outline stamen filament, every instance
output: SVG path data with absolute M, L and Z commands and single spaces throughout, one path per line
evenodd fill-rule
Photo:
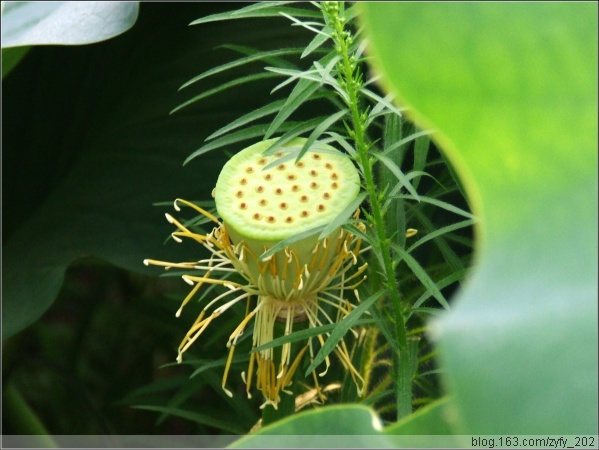
M 177 202 L 183 203 L 184 205 L 188 206 L 197 211 L 214 222 L 219 225 L 221 224 L 216 217 L 202 208 L 194 204 L 183 199 L 177 198 L 174 203 L 174 207 L 177 211 L 181 211 L 177 204 Z

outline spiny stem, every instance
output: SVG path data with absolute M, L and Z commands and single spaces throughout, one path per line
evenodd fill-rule
M 388 241 L 385 231 L 385 226 L 372 170 L 374 160 L 370 157 L 365 124 L 367 117 L 366 112 L 361 111 L 359 98 L 362 81 L 358 66 L 349 48 L 353 39 L 349 31 L 345 30 L 346 21 L 337 2 L 323 2 L 323 9 L 325 19 L 333 29 L 332 37 L 335 42 L 335 49 L 342 59 L 339 66 L 339 82 L 346 91 L 349 99 L 347 105 L 351 113 L 353 129 L 351 133 L 355 143 L 358 161 L 362 167 L 365 186 L 371 208 L 372 219 L 377 240 L 377 250 L 382 254 L 383 268 L 393 307 L 396 325 L 396 334 L 400 351 L 399 358 L 397 362 L 397 409 L 398 419 L 411 413 L 411 377 L 405 324 L 401 308 L 401 301 L 392 261 L 388 248 Z

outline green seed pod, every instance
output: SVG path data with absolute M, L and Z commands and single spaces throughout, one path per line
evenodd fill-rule
M 277 153 L 268 157 L 262 155 L 276 139 L 260 142 L 245 149 L 237 154 L 226 163 L 218 179 L 214 193 L 217 210 L 224 223 L 233 245 L 241 245 L 253 257 L 239 258 L 248 264 L 247 269 L 256 283 L 260 282 L 270 294 L 281 299 L 293 299 L 307 295 L 325 279 L 341 236 L 339 232 L 331 233 L 330 237 L 321 243 L 317 242 L 317 234 L 295 242 L 271 257 L 268 270 L 258 261 L 258 257 L 278 242 L 314 228 L 331 223 L 358 195 L 360 186 L 358 172 L 349 158 L 328 145 L 316 144 L 296 163 L 296 157 L 305 143 L 305 139 L 297 138 L 277 149 Z M 310 284 L 305 284 L 309 276 Z

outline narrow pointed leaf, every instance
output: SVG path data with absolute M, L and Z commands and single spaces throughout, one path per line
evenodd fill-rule
M 322 134 L 330 128 L 333 124 L 339 120 L 348 113 L 348 109 L 343 110 L 338 112 L 330 117 L 319 124 L 309 136 L 305 142 L 303 147 L 297 156 L 296 161 L 297 163 L 311 147 L 313 143 L 319 139 Z
M 221 128 L 206 138 L 206 141 L 211 140 L 249 123 L 279 111 L 286 100 L 278 100 L 267 105 L 249 113 L 237 119 L 224 127 Z
M 313 10 L 296 8 L 281 6 L 292 2 L 260 2 L 238 10 L 210 15 L 196 20 L 190 23 L 190 25 L 197 25 L 212 22 L 237 19 L 268 17 L 279 17 L 282 12 L 298 17 L 317 18 L 321 17 L 320 13 Z
M 272 340 L 252 349 L 251 352 L 253 353 L 265 350 L 285 344 L 301 341 L 306 341 L 319 335 L 328 333 L 337 327 L 336 323 L 335 323 L 313 327 L 298 331 L 289 334 Z M 371 325 L 377 322 L 375 319 L 360 319 L 353 325 L 356 326 Z
M 313 52 L 325 43 L 329 38 L 328 34 L 331 32 L 324 28 L 322 34 L 317 34 L 305 49 L 301 56 L 302 59 L 307 56 Z
M 358 320 L 386 291 L 381 290 L 362 302 L 338 323 L 310 365 L 305 372 L 306 377 L 320 365 L 325 359 L 335 348 L 346 333 L 351 328 L 356 324 Z
M 459 215 L 472 219 L 476 219 L 476 217 L 469 212 L 455 206 L 449 203 L 426 196 L 419 195 L 419 202 L 429 203 L 437 206 Z M 402 198 L 412 200 L 414 200 L 413 196 L 400 194 L 395 197 Z
M 265 125 L 256 125 L 228 134 L 210 142 L 194 152 L 186 158 L 183 164 L 186 164 L 193 159 L 205 153 L 224 146 L 251 139 L 263 136 L 269 125 L 263 124 Z M 286 129 L 295 125 L 296 124 L 291 122 L 284 125 L 284 129 Z
M 179 90 L 183 89 L 198 81 L 223 72 L 240 67 L 244 65 L 259 61 L 267 61 L 273 57 L 293 54 L 298 53 L 302 49 L 279 49 L 268 51 L 258 52 L 213 68 L 191 79 L 182 85 Z
M 298 234 L 287 239 L 281 241 L 274 245 L 260 256 L 260 260 L 264 261 L 273 254 L 282 250 L 286 247 L 293 243 L 318 233 L 325 227 L 323 225 L 318 227 L 314 228 Z
M 385 98 L 383 98 L 366 88 L 360 88 L 360 92 L 369 97 L 378 103 L 382 103 L 388 109 L 398 115 L 402 116 L 402 110 L 395 106 L 390 101 Z
M 265 136 L 265 139 L 269 139 L 279 128 L 287 118 L 312 96 L 320 87 L 320 84 L 301 79 L 294 88 L 280 112 L 277 115 L 271 124 Z
M 295 126 L 291 128 L 269 147 L 264 153 L 264 155 L 271 155 L 275 153 L 277 149 L 284 145 L 288 142 L 308 131 L 315 129 L 324 119 L 321 116 L 303 123 L 300 123 Z M 267 139 L 266 135 L 264 139 Z
M 217 87 L 204 92 L 183 103 L 170 111 L 170 115 L 184 108 L 201 100 L 234 87 L 263 79 L 272 78 L 278 76 L 277 74 L 269 73 L 261 73 L 257 74 L 254 74 L 242 77 L 223 84 Z
M 441 292 L 436 284 L 417 261 L 405 250 L 393 244 L 392 247 L 405 262 L 411 270 L 432 295 L 445 309 L 449 310 L 450 308 L 447 300 Z
M 420 197 L 410 182 L 405 175 L 393 161 L 387 157 L 381 154 L 375 154 L 376 158 L 380 161 L 396 176 L 399 181 L 413 197 L 415 200 L 420 201 Z
M 400 140 L 395 142 L 383 151 L 383 155 L 388 156 L 388 154 L 397 148 L 405 144 L 415 140 L 420 137 L 429 135 L 434 132 L 431 130 L 424 130 L 409 135 L 404 138 Z
M 457 223 L 440 228 L 431 233 L 429 233 L 425 236 L 420 239 L 410 246 L 406 251 L 409 253 L 424 243 L 444 234 L 463 228 L 472 226 L 476 221 L 472 219 L 468 219 Z
M 341 226 L 355 213 L 357 209 L 364 200 L 367 195 L 364 191 L 355 198 L 331 223 L 327 225 L 320 235 L 318 239 L 324 239 Z

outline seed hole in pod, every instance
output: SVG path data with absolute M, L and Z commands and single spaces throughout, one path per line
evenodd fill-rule
M 300 190 L 300 186 L 298 185 L 293 185 L 292 187 L 292 191 L 294 192 L 298 192 Z
M 261 186 L 257 186 L 256 188 L 256 192 L 261 193 L 264 191 L 264 187 L 260 185 Z
M 287 216 L 289 217 L 286 217 L 285 222 L 287 223 L 291 223 L 293 222 L 293 218 L 291 216 Z
M 295 180 L 297 178 L 296 175 L 292 174 L 288 174 L 287 177 L 288 180 Z
M 272 175 L 270 174 L 266 174 L 265 176 L 264 174 L 264 179 L 268 181 L 272 179 Z
M 309 214 L 308 211 L 304 210 L 302 212 L 301 210 L 300 216 L 304 218 L 307 217 L 308 217 Z
M 259 220 L 261 219 L 261 215 L 258 213 L 254 213 L 252 217 L 255 220 Z
M 253 167 L 250 166 L 246 168 L 245 172 L 249 174 L 253 173 L 254 169 L 253 171 Z
M 337 189 L 338 187 L 338 183 L 334 182 L 331 184 L 332 189 Z
M 336 180 L 338 179 L 338 177 L 337 173 L 332 173 L 331 175 L 331 179 Z
M 237 190 L 236 197 L 238 198 L 242 198 L 243 196 L 243 191 L 239 190 L 238 192 Z
M 261 206 L 265 206 L 269 203 L 268 202 L 266 199 L 262 199 L 259 201 L 259 205 Z
M 321 156 L 319 154 L 315 153 L 312 156 L 312 158 L 316 160 L 320 160 L 321 158 Z
M 323 194 L 323 198 L 326 199 L 330 199 L 331 197 L 330 193 L 326 192 Z
M 316 177 L 318 174 L 319 173 L 315 170 L 311 170 L 310 173 L 311 176 Z
M 240 209 L 244 210 L 247 209 L 247 204 L 245 202 L 241 202 L 243 203 L 240 203 Z
M 314 182 L 311 182 L 310 186 L 313 190 L 314 189 L 318 188 L 318 183 Z
M 242 178 L 240 181 L 241 186 L 242 185 L 246 185 L 247 184 L 247 180 L 246 178 Z
M 278 170 L 284 170 L 286 166 L 284 165 L 286 164 L 279 164 L 277 167 Z
M 268 224 L 269 223 L 273 223 L 276 222 L 276 221 L 275 217 L 271 216 L 270 215 L 267 219 Z
M 260 165 L 265 165 L 267 161 L 266 158 L 261 158 L 256 162 Z
M 325 167 L 328 169 L 332 169 L 333 168 L 332 164 L 328 163 L 325 163 Z
M 325 206 L 323 204 L 319 204 L 318 207 L 318 211 L 322 211 L 321 212 L 325 210 Z
M 288 208 L 288 204 L 284 202 L 283 202 L 279 204 L 280 208 L 284 210 Z
M 300 201 L 304 203 L 308 201 L 308 197 L 306 195 L 302 195 L 300 198 Z
M 303 168 L 305 165 L 303 161 L 299 161 L 301 162 L 296 163 L 296 166 L 300 168 Z
M 282 189 L 280 188 L 276 188 L 275 190 L 275 194 L 278 195 L 282 195 L 283 193 Z

